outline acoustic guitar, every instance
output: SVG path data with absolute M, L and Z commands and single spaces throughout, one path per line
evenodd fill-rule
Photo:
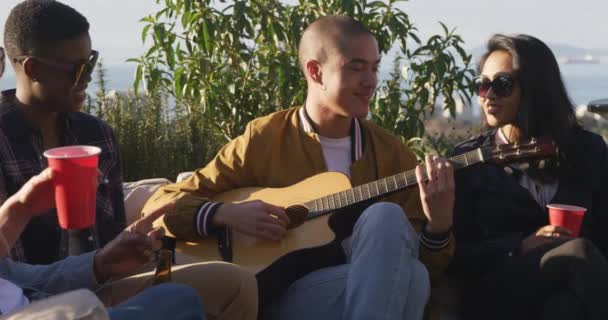
M 382 198 L 416 184 L 415 170 L 411 170 L 358 186 L 353 188 L 348 177 L 341 173 L 329 172 L 318 174 L 286 188 L 244 188 L 225 192 L 214 197 L 213 201 L 227 203 L 236 203 L 254 200 L 259 200 L 285 208 L 290 220 L 289 228 L 284 238 L 278 242 L 263 240 L 232 230 L 224 230 L 215 237 L 210 237 L 198 243 L 178 243 L 177 250 L 189 261 L 226 261 L 235 263 L 250 270 L 255 273 L 258 281 L 260 306 L 278 297 L 295 281 L 308 273 L 322 268 L 345 263 L 345 258 L 340 241 L 351 235 L 355 224 L 362 211 L 376 200 Z M 532 140 L 525 143 L 518 144 L 483 147 L 449 158 L 455 169 L 459 169 L 480 163 L 489 162 L 500 164 L 547 158 L 556 154 L 557 149 L 553 142 Z

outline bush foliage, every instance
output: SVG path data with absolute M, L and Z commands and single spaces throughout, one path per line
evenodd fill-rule
M 309 23 L 321 16 L 332 14 L 349 15 L 365 23 L 376 36 L 385 63 L 391 67 L 381 81 L 371 104 L 371 119 L 416 148 L 420 154 L 427 149 L 420 142 L 425 135 L 424 118 L 437 106 L 448 109 L 453 116 L 457 101 L 469 102 L 474 72 L 470 67 L 471 57 L 464 51 L 462 38 L 441 22 L 442 32 L 423 41 L 410 17 L 397 6 L 398 0 L 380 1 L 352 0 L 302 0 L 292 6 L 277 0 L 237 0 L 233 2 L 204 0 L 157 0 L 161 10 L 143 18 L 142 40 L 147 49 L 141 56 L 129 60 L 137 64 L 133 95 L 125 95 L 110 99 L 105 93 L 89 103 L 90 107 L 113 125 L 123 145 L 126 179 L 156 176 L 174 177 L 174 173 L 202 166 L 222 144 L 241 133 L 248 122 L 257 117 L 303 103 L 306 85 L 297 63 L 297 46 L 302 32 Z

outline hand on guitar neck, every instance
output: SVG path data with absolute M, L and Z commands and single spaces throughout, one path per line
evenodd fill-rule
M 287 227 L 290 221 L 283 208 L 263 202 L 263 201 L 256 200 L 236 204 L 232 203 L 226 203 L 222 205 L 214 216 L 212 222 L 213 226 L 226 226 L 232 229 L 257 238 L 268 240 L 278 241 L 284 237 L 287 231 Z
M 426 155 L 426 171 L 421 164 L 416 169 L 416 178 L 419 185 L 421 201 L 423 210 L 428 220 L 426 227 L 428 232 L 432 234 L 443 234 L 449 231 L 452 226 L 453 219 L 454 197 L 454 181 L 453 168 L 450 162 L 437 156 Z

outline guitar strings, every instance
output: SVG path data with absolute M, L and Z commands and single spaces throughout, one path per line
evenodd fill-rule
M 350 205 L 377 197 L 387 193 L 402 189 L 417 183 L 415 170 L 410 170 L 375 181 L 354 187 L 350 189 L 319 198 L 302 204 L 310 210 L 307 219 L 314 218 L 327 213 Z M 483 160 L 478 150 L 474 150 L 453 157 L 449 159 L 456 169 L 480 162 Z M 428 180 L 427 172 L 423 172 L 423 179 Z

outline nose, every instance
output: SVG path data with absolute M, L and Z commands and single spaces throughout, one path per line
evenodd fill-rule
M 376 71 L 372 69 L 367 72 L 366 73 L 362 80 L 361 85 L 366 88 L 370 88 L 375 89 L 377 85 L 378 81 L 378 77 Z
M 495 92 L 492 86 L 490 86 L 487 90 L 485 96 L 486 99 L 494 99 L 498 98 L 498 97 Z

